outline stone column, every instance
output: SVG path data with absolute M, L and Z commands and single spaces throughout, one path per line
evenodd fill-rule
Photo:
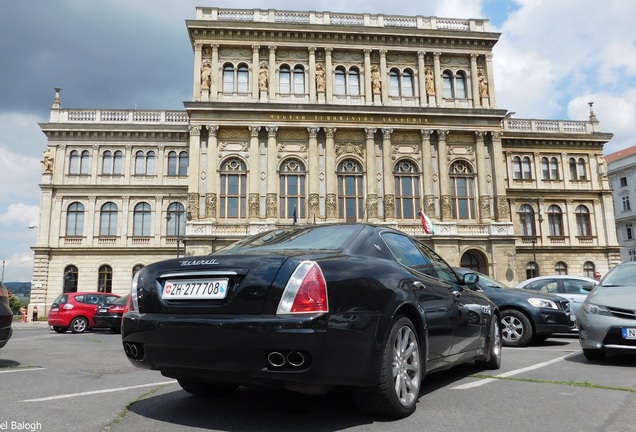
M 448 130 L 437 130 L 438 140 L 438 162 L 439 166 L 438 170 L 439 174 L 440 190 L 440 211 L 442 220 L 447 220 L 452 218 L 449 179 L 449 174 L 447 148 L 446 140 L 449 132 Z
M 440 60 L 441 52 L 434 52 L 434 67 L 433 74 L 434 72 L 435 90 L 436 101 L 438 107 L 442 105 L 443 99 L 443 92 L 442 81 L 443 83 L 441 68 Z
M 477 55 L 473 53 L 470 56 L 471 78 L 471 84 L 473 107 L 477 108 L 481 106 L 481 98 L 479 88 L 478 74 L 477 63 Z
M 373 102 L 372 80 L 371 73 L 371 59 L 370 57 L 371 53 L 371 49 L 364 49 L 364 87 L 365 103 L 372 106 Z
M 332 48 L 328 47 L 325 50 L 325 82 L 326 98 L 327 102 L 331 102 L 333 98 L 333 80 L 332 53 Z
M 308 219 L 312 220 L 320 215 L 319 201 L 320 195 L 319 175 L 320 171 L 318 145 L 317 137 L 319 129 L 318 127 L 309 127 L 307 128 L 309 135 L 308 162 L 309 187 L 308 206 Z
M 211 67 L 212 73 L 210 91 L 210 100 L 218 100 L 218 93 L 219 83 L 222 82 L 222 65 L 219 65 L 219 61 L 218 54 L 219 44 L 212 44 L 212 54 Z
M 314 103 L 317 99 L 316 76 L 316 59 L 315 55 L 316 47 L 308 47 L 309 55 L 309 69 L 308 73 L 309 89 L 309 100 Z
M 258 80 L 260 69 L 260 62 L 259 53 L 260 45 L 252 45 L 252 78 L 251 82 L 252 86 L 252 99 L 256 101 L 259 99 L 260 92 L 259 87 L 259 78 Z
M 249 220 L 258 220 L 260 217 L 260 196 L 259 192 L 260 176 L 260 161 L 259 136 L 260 126 L 249 126 L 250 136 L 249 159 L 250 160 L 249 179 L 248 215 Z
M 277 47 L 274 45 L 269 45 L 269 63 L 268 67 L 269 69 L 268 73 L 269 89 L 269 100 L 277 99 L 278 95 L 278 83 L 277 76 L 276 57 L 275 52 Z M 258 71 L 255 73 L 258 74 Z
M 209 220 L 216 221 L 217 217 L 217 197 L 219 184 L 218 181 L 219 172 L 218 168 L 219 164 L 218 153 L 218 143 L 217 134 L 219 129 L 218 125 L 207 124 L 206 126 L 208 131 L 208 148 L 206 186 L 206 200 L 204 213 L 204 217 Z
M 498 222 L 508 222 L 510 219 L 509 205 L 506 196 L 505 178 L 506 176 L 506 161 L 499 157 L 499 155 L 503 155 L 502 149 L 501 132 L 492 132 L 492 149 L 491 154 L 494 156 L 491 158 L 493 177 L 495 181 L 494 188 L 494 192 L 496 204 L 496 213 L 495 217 Z
M 380 64 L 381 96 L 382 104 L 385 104 L 388 99 L 388 86 L 387 79 L 388 75 L 386 59 L 387 50 L 380 50 Z
M 426 51 L 418 51 L 418 80 L 417 85 L 419 90 L 420 100 L 420 106 L 424 107 L 428 105 L 428 97 L 426 89 L 425 78 L 425 59 Z
M 337 183 L 335 147 L 335 136 L 336 128 L 328 127 L 326 129 L 325 156 L 326 178 L 326 188 L 327 192 L 326 197 L 326 215 L 328 221 L 335 221 L 337 218 Z
M 386 128 L 382 130 L 382 149 L 383 171 L 383 183 L 384 195 L 383 199 L 384 215 L 385 221 L 392 221 L 395 217 L 395 190 L 392 166 L 392 152 L 391 135 L 394 129 Z
M 189 147 L 188 186 L 188 195 L 195 194 L 198 196 L 199 192 L 199 183 L 201 176 L 201 169 L 200 165 L 201 155 L 201 147 L 200 143 L 201 137 L 201 125 L 192 125 L 191 123 L 189 130 L 190 138 Z M 195 220 L 200 218 L 200 214 L 198 213 L 192 212 L 192 216 Z
M 268 133 L 267 152 L 267 185 L 266 208 L 266 216 L 269 222 L 274 222 L 278 217 L 278 192 L 277 188 L 278 184 L 277 163 L 278 162 L 277 151 L 277 140 L 276 138 L 278 126 L 270 126 L 266 128 Z
M 194 66 L 193 89 L 193 93 L 192 100 L 196 101 L 200 99 L 201 95 L 201 77 L 202 55 L 202 44 L 196 43 L 194 46 Z
M 366 185 L 367 189 L 366 194 L 367 198 L 366 205 L 366 215 L 368 220 L 373 221 L 377 220 L 378 216 L 378 203 L 377 184 L 376 175 L 377 177 L 376 161 L 375 140 L 376 128 L 365 128 L 366 142 Z
M 420 132 L 421 132 L 422 141 L 421 145 L 422 147 L 421 151 L 422 157 L 422 176 L 424 197 L 423 208 L 424 213 L 431 218 L 436 217 L 435 208 L 435 201 L 433 189 L 433 175 L 434 171 L 432 165 L 431 143 L 430 139 L 431 131 L 423 128 Z
M 476 140 L 477 178 L 478 176 L 479 198 L 479 213 L 481 222 L 487 223 L 491 221 L 490 195 L 488 192 L 488 174 L 486 168 L 486 163 L 485 159 L 486 155 L 484 140 L 484 132 L 479 131 L 475 132 Z
M 495 89 L 494 81 L 493 60 L 493 54 L 489 53 L 485 55 L 486 59 L 486 73 L 485 71 L 487 82 L 488 88 L 489 106 L 493 108 L 497 107 L 496 106 Z

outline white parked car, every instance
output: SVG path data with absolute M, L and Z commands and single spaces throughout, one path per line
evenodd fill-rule
M 581 305 L 585 300 L 592 289 L 598 282 L 593 279 L 581 276 L 565 275 L 552 275 L 548 276 L 540 276 L 523 281 L 516 285 L 516 288 L 521 288 L 543 293 L 556 294 L 569 300 L 571 313 L 575 315 Z

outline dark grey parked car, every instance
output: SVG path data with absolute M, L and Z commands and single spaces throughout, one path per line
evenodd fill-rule
M 568 300 L 557 295 L 540 293 L 522 289 L 508 287 L 484 274 L 463 268 L 455 268 L 456 272 L 461 276 L 465 273 L 471 272 L 479 275 L 479 280 L 474 288 L 479 289 L 497 305 L 500 311 L 503 346 L 521 347 L 529 345 L 532 341 L 543 341 L 554 333 L 568 333 L 574 329 L 574 317 L 570 312 L 570 305 Z

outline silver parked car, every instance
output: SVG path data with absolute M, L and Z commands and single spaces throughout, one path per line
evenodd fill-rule
M 624 262 L 613 268 L 590 293 L 577 313 L 577 320 L 579 328 L 579 340 L 586 359 L 594 361 L 603 359 L 608 352 L 636 353 L 636 262 Z
M 593 279 L 581 276 L 565 275 L 551 275 L 549 276 L 540 276 L 523 281 L 514 287 L 521 288 L 543 293 L 555 294 L 565 298 L 570 301 L 570 311 L 575 314 L 587 297 L 589 293 L 598 282 Z

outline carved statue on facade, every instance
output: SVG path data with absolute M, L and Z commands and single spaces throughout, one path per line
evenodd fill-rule
M 371 71 L 372 85 L 374 94 L 375 93 L 379 93 L 381 90 L 381 78 L 380 73 L 377 67 L 378 66 L 373 66 Z
M 481 97 L 488 97 L 489 95 L 488 83 L 485 76 L 482 71 L 478 73 L 479 88 L 479 92 Z
M 209 90 L 211 85 L 211 67 L 210 63 L 206 62 L 202 64 L 201 71 L 201 89 L 205 91 L 205 90 Z
M 322 92 L 326 91 L 325 90 L 325 71 L 324 67 L 321 62 L 316 65 L 316 85 L 317 91 Z
M 425 70 L 425 84 L 426 94 L 429 95 L 435 95 L 434 78 L 432 69 L 427 67 Z
M 259 88 L 261 91 L 266 90 L 264 91 L 268 90 L 268 71 L 267 66 L 263 65 L 261 65 L 259 75 Z
M 54 159 L 53 154 L 50 148 L 49 148 L 43 153 L 43 158 L 41 162 L 43 171 L 43 173 L 52 173 L 53 169 Z

